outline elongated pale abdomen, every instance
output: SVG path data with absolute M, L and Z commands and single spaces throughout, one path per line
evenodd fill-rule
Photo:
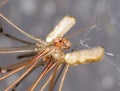
M 104 55 L 104 48 L 101 47 L 97 47 L 92 49 L 87 49 L 83 50 L 70 53 L 66 54 L 65 57 L 65 62 L 72 65 L 81 64 L 85 64 L 93 62 L 96 62 L 102 60 L 102 59 Z
M 50 34 L 47 35 L 46 40 L 48 43 L 53 41 L 55 39 L 61 37 L 67 32 L 69 31 L 72 26 L 76 23 L 76 19 L 73 17 L 68 15 L 66 16 L 65 16 L 53 30 Z

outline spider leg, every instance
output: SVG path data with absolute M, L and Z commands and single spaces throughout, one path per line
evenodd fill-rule
M 43 71 L 37 79 L 31 86 L 28 90 L 29 91 L 33 91 L 40 81 L 49 71 L 50 73 L 50 70 L 57 64 L 52 62 L 52 61 L 50 61 Z
M 12 91 L 16 91 L 15 90 L 26 77 L 24 77 L 20 82 L 19 80 L 19 84 L 18 82 L 13 89 L 12 90 Z M 31 73 L 40 66 L 41 66 L 41 62 L 37 64 L 35 68 L 31 70 L 31 71 L 28 75 Z
M 54 75 L 57 73 L 54 71 L 53 74 L 50 75 L 50 76 L 40 90 L 40 91 L 44 91 L 45 88 L 47 85 L 52 80 L 53 83 L 52 83 L 52 85 L 51 85 L 51 82 L 50 85 L 51 85 L 49 89 L 49 91 L 53 91 L 54 88 L 59 78 L 62 75 L 62 71 L 64 70 L 63 75 L 61 82 L 60 83 L 59 91 L 61 91 L 62 90 L 62 87 L 67 71 L 69 67 L 68 67 L 68 65 L 63 65 L 62 68 L 60 69 L 61 65 L 60 64 L 57 70 L 59 70 L 60 69 L 59 74 L 57 75 L 56 79 L 55 76 L 53 76 Z M 56 70 L 57 66 L 56 67 L 55 69 Z M 55 81 L 54 80 L 55 79 Z M 51 86 L 53 86 L 51 87 Z M 53 79 L 54 78 L 54 79 Z M 53 80 L 52 79 L 53 79 Z M 53 81 L 54 81 L 54 82 Z M 61 90 L 60 89 L 61 89 Z
M 0 80 L 2 80 L 8 77 L 21 70 L 25 68 L 25 66 L 21 67 L 20 67 L 6 74 L 1 77 L 0 76 Z
M 32 46 L 28 45 L 30 46 L 26 46 L 12 47 L 0 47 L 0 54 L 9 54 L 18 53 L 22 53 L 35 52 L 39 51 L 36 47 L 35 45 L 30 45 Z
M 71 65 L 66 64 L 63 74 L 60 84 L 58 91 L 62 91 L 63 84 L 68 70 L 70 66 Z
M 3 73 L 5 75 L 3 75 L 4 76 L 0 77 L 0 80 L 2 80 L 6 78 L 19 71 L 31 65 L 33 64 L 31 63 L 34 63 L 29 60 L 28 60 L 24 62 L 20 62 L 13 65 L 7 66 L 9 67 L 2 68 L 0 69 L 1 73 Z M 42 61 L 41 63 L 40 61 L 39 66 L 44 65 Z M 6 74 L 5 74 L 4 73 L 8 73 Z
M 14 36 L 4 32 L 2 28 L 0 30 L 0 34 L 8 38 L 9 38 L 18 42 L 20 42 L 24 44 L 30 45 L 34 45 L 34 43 L 23 40 Z
M 30 53 L 22 54 L 17 56 L 17 59 L 22 59 L 23 58 L 35 56 L 37 53 L 35 51 L 34 53 Z
M 60 66 L 61 66 L 59 62 L 57 62 L 55 67 L 54 68 L 53 74 L 51 79 L 50 82 L 49 91 L 53 91 L 54 81 L 58 70 Z
M 28 76 L 28 75 L 31 71 L 31 69 L 32 71 L 37 64 L 38 64 L 39 60 L 46 56 L 48 56 L 46 55 L 50 53 L 53 52 L 49 50 L 51 49 L 47 48 L 46 49 L 38 53 L 33 59 L 33 60 L 30 61 L 34 62 L 28 69 L 24 74 L 23 74 L 9 86 L 5 89 L 5 91 L 9 91 L 11 89 L 23 79 L 24 79 L 24 77 Z
M 30 60 L 26 60 L 28 61 L 19 62 L 9 66 L 2 68 L 1 69 L 1 73 L 4 73 L 12 71 L 21 67 L 28 66 L 30 66 L 33 62 Z
M 65 68 L 65 64 L 63 64 L 55 80 L 53 85 L 53 89 L 54 89 L 59 79 L 62 74 L 62 73 Z
M 43 85 L 41 89 L 40 90 L 40 91 L 44 91 L 45 88 L 52 78 L 53 76 L 53 74 L 51 74 L 47 80 Z M 61 66 L 61 64 L 58 69 L 56 70 L 59 70 Z
M 9 20 L 4 16 L 0 13 L 0 17 L 2 18 L 11 25 L 20 32 L 30 38 L 40 43 L 43 41 L 39 38 L 35 37 L 32 35 L 24 31 L 18 27 Z
M 47 80 L 43 85 L 41 89 L 40 90 L 40 91 L 44 91 L 45 88 L 50 81 L 53 75 L 52 73 Z

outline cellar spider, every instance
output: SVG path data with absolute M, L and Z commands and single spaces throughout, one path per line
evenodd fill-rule
M 21 62 L 11 65 L 7 67 L 1 67 L 0 72 L 2 74 L 3 74 L 0 78 L 0 80 L 2 80 L 8 77 L 21 70 L 26 69 L 27 69 L 21 76 L 7 87 L 4 91 L 8 91 L 12 89 L 13 90 L 28 76 L 32 71 L 40 66 L 45 66 L 44 70 L 42 72 L 39 76 L 28 89 L 28 91 L 34 91 L 36 87 L 45 76 L 50 72 L 51 72 L 51 74 L 48 79 L 43 85 L 41 89 L 40 87 L 40 91 L 44 91 L 45 87 L 49 84 L 49 86 L 48 91 L 53 91 L 53 90 L 60 75 L 62 74 L 62 77 L 60 81 L 58 91 L 62 91 L 62 88 L 66 74 L 68 70 L 69 66 L 73 65 L 86 64 L 93 62 L 96 62 L 101 61 L 104 55 L 104 48 L 103 48 L 100 46 L 94 48 L 81 50 L 68 53 L 64 53 L 65 48 L 66 49 L 69 49 L 71 46 L 71 42 L 67 39 L 63 37 L 72 27 L 76 22 L 76 20 L 73 16 L 67 15 L 56 25 L 52 32 L 51 32 L 47 35 L 46 40 L 43 40 L 39 38 L 33 36 L 29 34 L 22 30 L 11 22 L 4 16 L 0 13 L 0 17 L 6 21 L 12 26 L 25 35 L 35 41 L 37 42 L 35 43 L 33 43 L 22 40 L 12 36 L 8 34 L 3 32 L 2 27 L 1 30 L 1 34 L 2 34 L 8 37 L 23 43 L 28 45 L 25 45 L 27 46 L 8 48 L 0 48 L 0 54 L 13 53 L 28 53 L 17 57 L 20 58 L 21 58 L 33 56 L 31 60 L 26 60 L 28 61 Z M 32 54 L 29 53 L 33 52 L 32 53 Z

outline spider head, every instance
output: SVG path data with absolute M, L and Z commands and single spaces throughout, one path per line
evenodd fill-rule
M 62 49 L 69 49 L 71 46 L 71 42 L 67 39 L 62 37 L 60 38 L 55 40 L 54 43 L 55 46 Z

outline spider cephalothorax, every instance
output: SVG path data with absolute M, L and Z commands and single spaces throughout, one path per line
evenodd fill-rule
M 69 49 L 71 46 L 71 42 L 67 39 L 62 37 L 58 39 L 56 39 L 54 44 L 55 46 L 60 48 L 63 49 Z

